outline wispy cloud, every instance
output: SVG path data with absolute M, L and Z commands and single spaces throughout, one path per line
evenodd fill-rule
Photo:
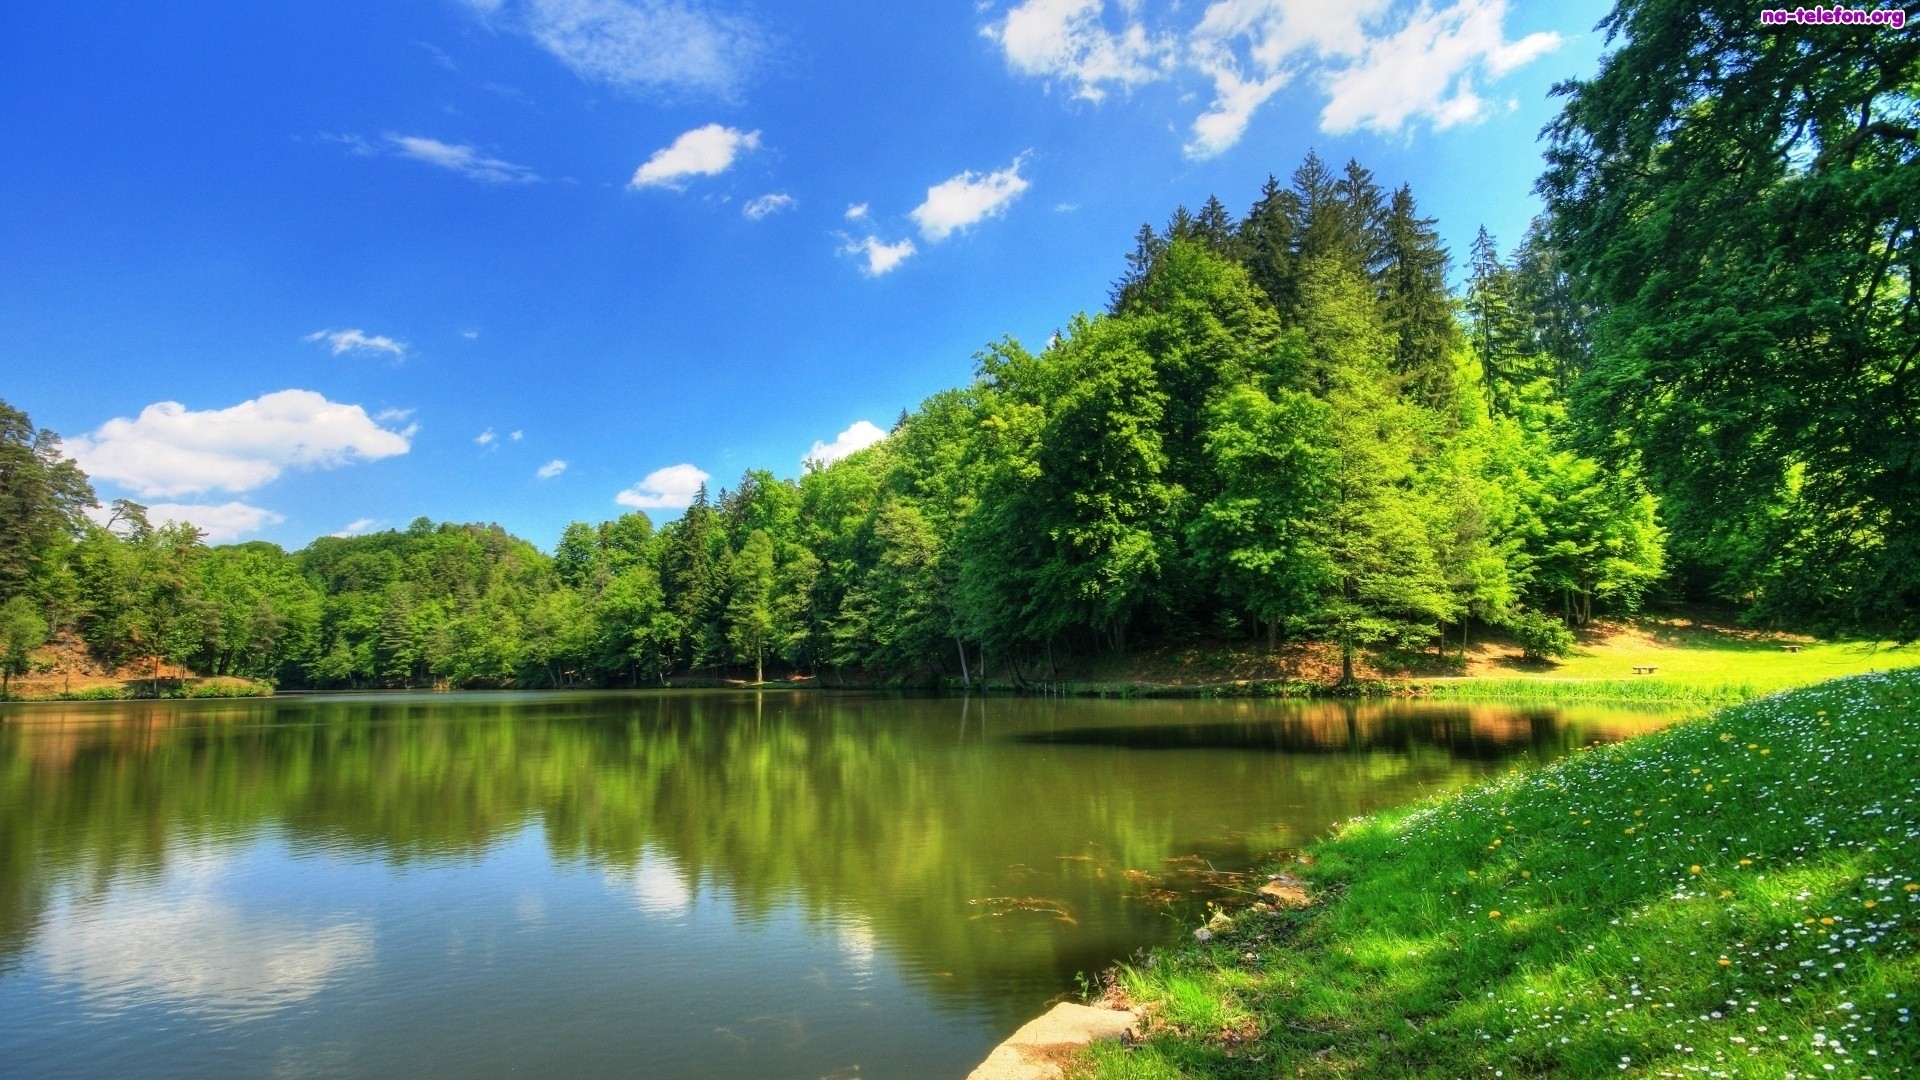
M 230 501 L 220 505 L 166 503 L 153 503 L 146 506 L 149 522 L 158 525 L 168 522 L 189 523 L 202 532 L 204 540 L 210 543 L 230 543 L 245 535 L 284 522 L 285 518 L 276 512 L 237 501 Z
M 477 444 L 484 447 L 489 445 L 495 442 L 497 437 L 493 429 L 489 427 L 472 440 Z
M 344 538 L 361 535 L 374 529 L 379 523 L 376 519 L 368 518 L 359 518 L 349 523 L 340 530 L 330 534 L 335 537 Z
M 334 402 L 310 390 L 290 389 L 268 394 L 224 409 L 194 411 L 172 400 L 149 405 L 135 418 L 113 418 L 92 433 L 69 440 L 66 446 L 89 475 L 115 482 L 143 496 L 174 496 L 218 489 L 236 492 L 251 490 L 277 478 L 286 469 L 330 469 L 408 453 L 415 427 L 393 430 L 371 419 L 361 406 Z
M 307 342 L 325 342 L 335 356 L 350 352 L 383 353 L 391 355 L 397 360 L 404 358 L 409 347 L 406 342 L 382 335 L 369 335 L 360 329 L 355 328 L 342 330 L 321 330 L 305 336 L 303 340 Z
M 1135 16 L 1136 3 L 1121 3 L 1122 19 L 1118 27 L 1109 26 L 1103 0 L 1027 0 L 1014 6 L 1002 19 L 982 29 L 983 34 L 1000 45 L 1010 66 L 1021 74 L 1060 79 L 1071 85 L 1076 98 L 1097 102 L 1105 98 L 1109 84 L 1124 90 L 1165 77 L 1176 47 L 1168 36 L 1151 34 Z
M 982 30 L 999 45 L 1014 72 L 1068 83 L 1079 98 L 1100 102 L 1110 87 L 1124 90 L 1182 73 L 1193 73 L 1212 85 L 1212 99 L 1192 123 L 1185 152 L 1194 159 L 1210 158 L 1237 144 L 1259 110 L 1289 85 L 1305 85 L 1324 97 L 1319 127 L 1330 134 L 1361 130 L 1393 135 L 1420 121 L 1440 129 L 1485 118 L 1491 107 L 1474 91 L 1475 81 L 1492 82 L 1561 45 L 1559 35 L 1541 31 L 1510 42 L 1505 35 L 1506 0 L 1454 0 L 1450 3 L 1361 0 L 1334 6 L 1318 0 L 1213 0 L 1195 21 L 1183 24 L 1181 4 L 1161 4 L 1158 25 L 1152 25 L 1141 0 L 1120 0 L 1110 12 L 1106 0 L 1021 0 Z
M 870 214 L 870 207 L 868 203 L 863 202 L 849 205 L 843 215 L 846 221 L 856 221 L 868 218 Z
M 793 197 L 784 193 L 770 193 L 750 200 L 742 208 L 743 215 L 752 220 L 759 220 L 771 215 L 794 207 L 797 203 Z
M 632 487 L 618 493 L 614 498 L 617 504 L 638 509 L 683 509 L 690 505 L 702 485 L 711 478 L 709 474 L 690 464 L 678 464 L 655 470 Z
M 768 38 L 751 19 L 714 10 L 711 5 L 690 0 L 463 0 L 489 24 L 525 35 L 583 79 L 637 92 L 702 93 L 723 98 L 737 97 L 769 51 Z
M 893 271 L 906 259 L 916 253 L 917 249 L 911 240 L 904 238 L 893 244 L 882 243 L 877 237 L 868 236 L 860 239 L 843 238 L 842 254 L 863 256 L 865 263 L 861 271 L 869 277 L 877 277 Z
M 683 191 L 687 179 L 694 176 L 716 175 L 729 169 L 739 156 L 758 147 L 760 132 L 744 132 L 714 122 L 681 134 L 670 145 L 657 151 L 637 169 L 629 184 L 631 190 L 658 186 Z
M 1004 213 L 1007 206 L 1031 185 L 1018 173 L 1026 158 L 1023 153 L 1004 169 L 984 174 L 964 172 L 929 188 L 925 200 L 910 213 L 924 239 L 937 242 L 984 219 Z
M 562 459 L 553 459 L 538 469 L 535 474 L 538 479 L 545 480 L 554 478 L 565 472 L 569 463 Z
M 802 460 L 802 468 L 822 466 L 837 461 L 886 438 L 888 433 L 868 420 L 862 418 L 838 434 L 832 442 L 815 441 Z
M 486 155 L 473 146 L 447 143 L 433 138 L 388 133 L 385 138 L 388 144 L 401 156 L 445 169 L 479 182 L 506 184 L 539 183 L 540 177 L 529 168 Z

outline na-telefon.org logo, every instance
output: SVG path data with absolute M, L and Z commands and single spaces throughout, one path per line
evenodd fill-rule
M 1816 6 L 1787 9 L 1766 9 L 1761 12 L 1761 24 L 1772 26 L 1795 25 L 1843 25 L 1874 26 L 1897 30 L 1905 28 L 1906 14 L 1905 9 L 1889 8 L 1865 9 L 1834 6 Z

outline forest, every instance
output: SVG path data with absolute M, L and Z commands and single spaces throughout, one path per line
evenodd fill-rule
M 208 548 L 190 525 L 150 522 L 136 503 L 99 508 L 86 477 L 20 409 L 0 408 L 0 659 L 16 675 L 50 635 L 74 635 L 104 661 L 270 680 L 283 687 L 656 685 L 678 673 L 827 673 L 904 681 L 1044 678 L 1062 659 L 1169 640 L 1326 642 L 1351 680 L 1356 656 L 1444 650 L 1477 628 L 1501 627 L 1537 657 L 1563 652 L 1586 620 L 1650 603 L 1714 602 L 1753 624 L 1911 639 L 1920 635 L 1920 403 L 1914 97 L 1882 74 L 1910 69 L 1920 38 L 1878 32 L 1789 48 L 1774 34 L 1716 34 L 1713 19 L 1646 3 L 1615 13 L 1619 46 L 1593 79 L 1565 85 L 1538 189 L 1547 210 L 1508 251 L 1482 229 L 1459 273 L 1408 186 L 1389 189 L 1357 161 L 1336 168 L 1312 154 L 1236 216 L 1216 198 L 1139 231 L 1104 312 L 1073 316 L 1038 352 L 1007 338 L 976 354 L 973 380 L 904 412 L 882 443 L 789 480 L 755 469 L 659 528 L 642 514 L 568 526 L 551 555 L 493 525 L 416 522 L 401 531 L 317 540 L 295 553 L 261 541 Z

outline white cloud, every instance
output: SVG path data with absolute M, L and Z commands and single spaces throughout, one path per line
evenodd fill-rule
M 786 193 L 770 193 L 751 200 L 744 205 L 742 211 L 745 216 L 753 220 L 759 220 L 775 213 L 794 207 L 797 201 Z
M 493 443 L 497 437 L 493 429 L 489 426 L 473 440 L 477 445 L 486 446 Z
M 360 329 L 355 328 L 342 330 L 321 330 L 305 336 L 303 340 L 309 342 L 325 342 L 335 356 L 350 352 L 388 353 L 397 359 L 404 359 L 408 347 L 408 343 L 382 335 L 369 335 Z
M 675 190 L 683 190 L 686 178 L 703 175 L 716 175 L 727 170 L 741 153 L 759 147 L 759 131 L 743 132 L 714 122 L 681 134 L 670 146 L 657 151 L 635 171 L 629 185 L 630 189 L 665 187 Z
M 863 202 L 855 204 L 850 204 L 844 213 L 844 218 L 849 221 L 857 221 L 869 217 L 870 207 L 868 203 Z
M 1006 206 L 1030 186 L 1028 181 L 1018 174 L 1026 155 L 1021 154 L 1005 169 L 985 174 L 964 172 L 928 189 L 926 199 L 910 213 L 924 238 L 932 242 L 939 242 L 955 231 L 968 227 L 986 218 L 1004 213 Z
M 1172 55 L 1172 44 L 1166 37 L 1153 35 L 1133 15 L 1137 4 L 1123 3 L 1123 25 L 1116 31 L 1107 28 L 1103 0 L 1026 0 L 1010 10 L 1002 21 L 983 28 L 983 35 L 1001 45 L 1009 65 L 1021 74 L 1065 80 L 1075 84 L 1075 97 L 1096 102 L 1103 100 L 1107 92 L 1103 84 L 1114 84 L 1125 90 L 1163 77 Z
M 1414 118 L 1425 117 L 1437 130 L 1480 119 L 1487 112 L 1487 103 L 1473 92 L 1472 78 L 1477 70 L 1495 80 L 1559 46 L 1559 35 L 1539 32 L 1513 42 L 1506 41 L 1501 26 L 1505 16 L 1505 0 L 1463 0 L 1437 13 L 1423 4 L 1398 32 L 1370 40 L 1358 62 L 1328 78 L 1330 98 L 1321 115 L 1322 130 L 1340 134 L 1360 127 L 1383 134 L 1398 131 Z
M 528 168 L 486 155 L 472 146 L 447 143 L 427 137 L 398 135 L 389 133 L 384 138 L 402 156 L 452 171 L 473 180 L 491 183 L 536 183 L 541 178 Z
M 376 519 L 368 518 L 359 518 L 349 523 L 340 530 L 330 534 L 338 538 L 345 538 L 364 534 L 370 531 L 380 523 Z
M 710 478 L 709 474 L 690 464 L 678 464 L 655 470 L 632 487 L 618 493 L 614 499 L 617 504 L 638 509 L 684 509 L 693 501 L 699 488 Z
M 544 480 L 556 477 L 565 472 L 569 464 L 563 459 L 553 459 L 538 469 L 535 474 L 538 479 Z
M 478 329 L 468 329 L 460 332 L 460 336 L 467 340 L 477 340 L 480 335 Z
M 169 522 L 185 522 L 200 529 L 207 543 L 229 543 L 248 533 L 257 532 L 268 526 L 282 523 L 286 519 L 278 513 L 236 501 L 217 505 L 165 503 L 154 503 L 147 506 L 148 521 L 156 526 Z
M 90 476 L 113 481 L 143 496 L 172 496 L 222 489 L 239 493 L 272 481 L 288 468 L 327 469 L 408 453 L 415 427 L 391 430 L 370 419 L 361 406 L 332 402 L 314 391 L 291 389 L 268 394 L 222 410 L 190 411 L 180 403 L 168 401 L 147 406 L 137 418 L 113 418 L 91 434 L 68 440 L 67 448 Z
M 887 432 L 863 418 L 838 434 L 832 443 L 816 441 L 802 460 L 803 468 L 812 465 L 824 465 L 837 461 L 886 438 Z
M 370 966 L 375 960 L 374 929 L 366 920 L 343 916 L 315 917 L 249 912 L 220 895 L 219 868 L 194 867 L 190 861 L 186 871 L 173 870 L 159 888 L 142 890 L 115 903 L 61 902 L 50 911 L 35 943 L 49 977 L 78 991 L 93 1006 L 114 1012 L 159 1001 L 191 1014 L 233 1020 L 264 1016 L 307 1001 Z
M 882 243 L 877 237 L 869 236 L 858 240 L 846 239 L 841 250 L 843 254 L 864 256 L 867 261 L 861 272 L 871 277 L 878 277 L 891 271 L 907 258 L 916 253 L 917 249 L 910 239 L 905 238 L 893 244 Z
M 1130 88 L 1177 70 L 1191 71 L 1212 84 L 1212 100 L 1193 122 L 1185 153 L 1198 160 L 1215 156 L 1238 143 L 1258 110 L 1289 85 L 1306 84 L 1325 96 L 1319 127 L 1330 134 L 1362 129 L 1392 135 L 1421 120 L 1438 129 L 1482 119 L 1490 110 L 1473 85 L 1495 81 L 1561 45 L 1557 33 L 1535 33 L 1510 42 L 1504 34 L 1507 0 L 1454 0 L 1448 3 L 1359 0 L 1333 6 L 1321 0 L 1213 0 L 1191 25 L 1148 30 L 1138 0 L 1120 0 L 1121 27 L 1109 30 L 1105 0 L 1024 0 L 982 31 L 1001 46 L 1010 68 L 1022 74 L 1073 81 L 1079 97 L 1099 101 L 1108 85 Z M 1178 19 L 1181 4 L 1165 4 L 1163 22 Z
M 514 442 L 522 441 L 524 437 L 523 431 L 519 430 L 514 430 L 509 435 L 509 439 Z
M 633 91 L 691 91 L 729 98 L 736 95 L 767 52 L 766 36 L 750 19 L 708 11 L 706 3 L 671 0 L 466 0 L 467 4 L 489 22 L 525 34 L 582 78 Z

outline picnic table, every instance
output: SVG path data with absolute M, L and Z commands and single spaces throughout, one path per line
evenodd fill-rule
M 1778 647 L 1783 651 L 1790 653 L 1798 653 L 1803 647 L 1798 644 L 1783 644 Z
M 1656 671 L 1656 665 L 1636 665 L 1632 668 L 1635 675 L 1653 675 Z

